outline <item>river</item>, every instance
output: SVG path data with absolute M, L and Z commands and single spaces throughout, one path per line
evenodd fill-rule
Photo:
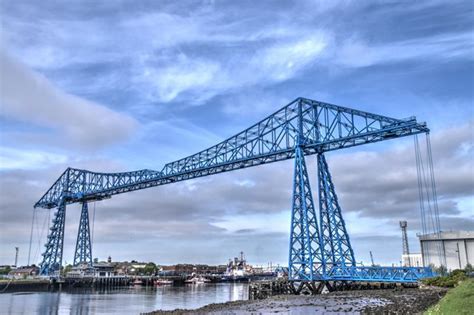
M 78 289 L 59 292 L 21 292 L 0 294 L 0 314 L 79 314 L 83 315 L 96 314 L 138 314 L 144 312 L 148 312 L 159 309 L 168 310 L 179 308 L 194 309 L 208 304 L 247 299 L 248 295 L 248 283 L 219 283 L 213 284 L 174 286 L 164 286 L 155 288 L 135 287 L 120 288 L 109 290 Z

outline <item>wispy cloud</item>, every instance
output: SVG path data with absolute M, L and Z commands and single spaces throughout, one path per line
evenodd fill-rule
M 334 55 L 327 58 L 332 59 L 336 65 L 351 67 L 363 67 L 375 65 L 391 64 L 404 61 L 422 60 L 426 61 L 431 60 L 440 62 L 452 60 L 456 58 L 474 59 L 474 40 L 473 42 L 474 32 L 446 34 L 414 39 L 384 43 L 372 43 L 362 40 L 353 38 L 345 40 L 339 45 L 334 47 Z

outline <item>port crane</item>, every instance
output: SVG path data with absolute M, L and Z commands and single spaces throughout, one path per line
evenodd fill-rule
M 371 266 L 374 267 L 375 265 L 372 251 L 370 251 Z
M 92 263 L 88 211 L 88 203 L 109 198 L 115 195 L 196 178 L 290 159 L 294 159 L 294 170 L 289 255 L 289 280 L 310 284 L 319 281 L 359 281 L 414 282 L 433 274 L 430 268 L 357 266 L 354 253 L 325 155 L 326 152 L 430 132 L 426 124 L 417 122 L 416 118 L 398 119 L 304 98 L 298 98 L 264 119 L 235 135 L 215 145 L 190 156 L 165 164 L 161 170 L 142 170 L 118 173 L 103 173 L 68 167 L 57 180 L 35 204 L 35 208 L 57 208 L 47 240 L 40 268 L 41 274 L 53 276 L 58 274 L 62 263 L 66 206 L 75 203 L 83 203 L 74 259 L 75 265 L 81 262 Z M 314 203 L 305 157 L 317 154 L 317 170 L 318 212 Z

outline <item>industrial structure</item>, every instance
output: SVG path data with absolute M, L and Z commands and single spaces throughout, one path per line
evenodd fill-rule
M 14 266 L 17 267 L 18 265 L 18 261 L 19 247 L 15 247 L 15 261 Z
M 408 239 L 407 232 L 407 221 L 400 221 L 400 227 L 402 231 L 402 239 L 403 255 L 406 257 L 408 257 L 408 261 L 407 264 L 403 264 L 403 266 L 406 266 L 411 267 L 412 265 L 410 259 L 410 255 Z
M 357 267 L 355 256 L 325 155 L 326 152 L 418 134 L 426 134 L 429 147 L 428 129 L 425 123 L 418 123 L 415 117 L 397 119 L 303 98 L 298 98 L 276 112 L 240 133 L 198 153 L 167 164 L 159 171 L 146 169 L 120 173 L 104 173 L 72 168 L 67 168 L 64 172 L 35 205 L 35 208 L 57 208 L 41 264 L 41 274 L 53 276 L 57 275 L 62 263 L 66 205 L 82 202 L 82 211 L 74 260 L 76 264 L 83 262 L 91 263 L 91 247 L 87 206 L 88 202 L 106 199 L 119 194 L 264 164 L 291 159 L 295 159 L 294 171 L 289 254 L 289 280 L 312 287 L 315 282 L 348 281 L 413 282 L 432 275 L 430 268 L 400 267 Z M 305 156 L 317 154 L 317 187 L 319 212 L 315 208 Z
M 431 266 L 439 267 L 442 265 L 446 267 L 448 271 L 459 269 L 464 269 L 469 263 L 472 267 L 474 263 L 474 231 L 450 231 L 448 232 L 444 232 L 422 235 L 418 235 L 420 242 L 424 266 Z M 442 256 L 439 256 L 438 254 L 440 247 L 442 252 Z
M 404 266 L 408 266 L 419 267 L 424 266 L 423 262 L 422 255 L 421 253 L 411 253 L 409 254 L 402 254 L 401 257 L 401 265 Z

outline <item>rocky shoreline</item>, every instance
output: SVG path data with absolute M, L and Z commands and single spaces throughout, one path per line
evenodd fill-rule
M 299 295 L 281 295 L 268 298 L 264 300 L 242 301 L 238 301 L 207 305 L 201 308 L 194 310 L 183 310 L 179 309 L 170 311 L 164 311 L 160 310 L 146 314 L 151 315 L 164 315 L 231 314 L 306 314 L 336 314 L 340 313 L 353 314 L 416 314 L 421 313 L 429 307 L 437 302 L 446 294 L 447 290 L 438 288 L 424 288 L 424 289 L 412 288 L 408 289 L 398 288 L 393 289 L 362 291 L 346 291 L 334 292 L 326 294 L 309 296 Z

